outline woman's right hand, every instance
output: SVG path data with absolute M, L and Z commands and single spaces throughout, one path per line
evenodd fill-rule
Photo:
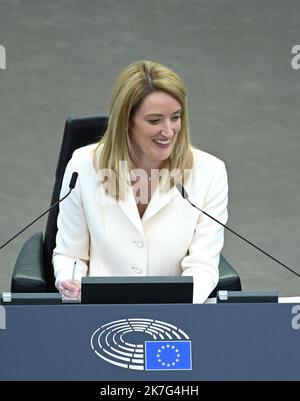
M 74 281 L 74 282 L 71 280 L 65 280 L 60 283 L 60 291 L 62 295 L 62 296 L 70 298 L 75 298 L 80 300 L 81 298 L 81 282 L 78 280 Z

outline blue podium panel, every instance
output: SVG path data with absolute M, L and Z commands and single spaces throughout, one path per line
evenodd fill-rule
M 79 305 L 14 305 L 1 307 L 2 325 L 0 329 L 0 380 L 57 380 L 140 381 L 258 380 L 300 380 L 300 305 L 284 304 L 226 304 L 204 305 L 181 304 L 141 305 Z

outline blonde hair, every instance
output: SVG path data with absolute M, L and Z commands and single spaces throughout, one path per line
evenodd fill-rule
M 94 163 L 96 170 L 106 169 L 114 172 L 117 182 L 116 189 L 116 193 L 108 193 L 116 198 L 120 196 L 120 189 L 124 183 L 120 182 L 122 177 L 127 178 L 127 172 L 120 171 L 119 162 L 123 161 L 127 162 L 129 170 L 133 169 L 133 164 L 135 159 L 135 155 L 128 130 L 129 122 L 147 95 L 156 91 L 163 91 L 175 98 L 180 104 L 182 109 L 181 118 L 181 128 L 169 158 L 164 161 L 162 168 L 170 170 L 178 169 L 185 176 L 184 172 L 193 168 L 193 156 L 189 136 L 189 130 L 186 99 L 186 90 L 182 81 L 174 72 L 160 64 L 151 61 L 141 60 L 130 65 L 121 72 L 116 81 L 111 100 L 110 106 L 108 126 L 106 131 L 95 150 L 94 155 Z

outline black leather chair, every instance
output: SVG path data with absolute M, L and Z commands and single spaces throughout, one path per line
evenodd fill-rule
M 52 254 L 55 244 L 57 229 L 57 225 L 58 205 L 49 212 L 49 214 L 44 238 L 41 232 L 34 234 L 23 246 L 18 256 L 12 278 L 11 287 L 11 292 L 55 292 L 53 268 L 52 263 Z M 62 143 L 56 171 L 54 190 L 52 195 L 51 204 L 54 204 L 59 198 L 65 168 L 75 149 L 98 141 L 102 136 L 107 128 L 108 117 L 92 116 L 90 117 L 80 117 L 70 118 L 66 121 Z M 237 273 L 221 254 L 219 267 L 220 275 L 220 279 L 217 287 L 210 296 L 215 296 L 217 290 L 240 290 L 241 286 L 240 279 Z

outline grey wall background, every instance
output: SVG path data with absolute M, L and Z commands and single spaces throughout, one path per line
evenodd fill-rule
M 299 172 L 300 132 L 300 71 L 291 68 L 291 48 L 300 42 L 300 2 L 296 0 L 279 1 L 275 0 L 148 0 L 64 0 L 40 1 L 0 0 L 0 44 L 5 46 L 7 54 L 7 69 L 0 72 L 0 244 L 48 207 L 53 186 L 55 169 L 65 120 L 69 115 L 88 114 L 106 114 L 111 92 L 116 76 L 126 65 L 138 59 L 152 59 L 168 66 L 181 75 L 188 89 L 192 143 L 224 160 L 228 168 L 230 190 L 229 225 L 286 263 L 297 268 L 300 272 L 300 176 Z M 245 289 L 278 289 L 283 296 L 300 294 L 300 280 L 228 233 L 225 238 L 224 254 L 238 270 Z M 45 218 L 1 251 L 0 290 L 8 290 L 15 260 L 22 244 L 32 233 L 45 228 Z

